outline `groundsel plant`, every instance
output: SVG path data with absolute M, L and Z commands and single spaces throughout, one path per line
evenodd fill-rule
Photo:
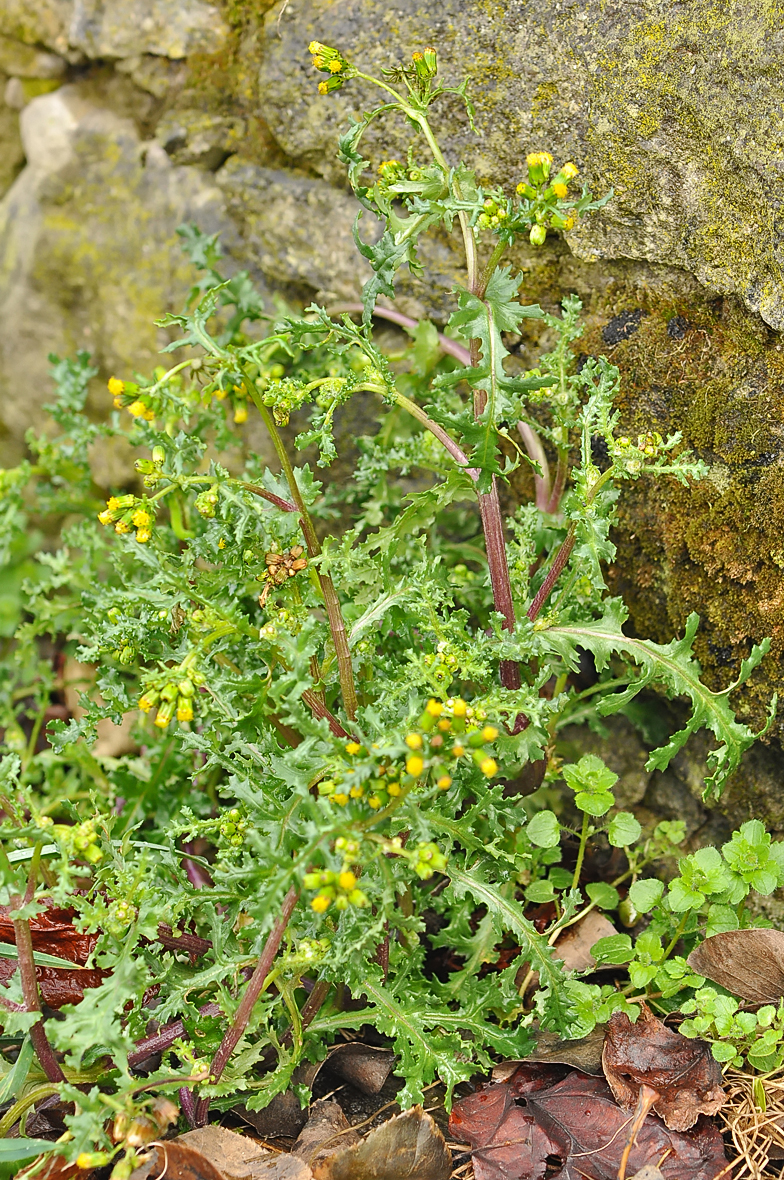
M 701 726 L 715 738 L 705 791 L 717 794 L 755 735 L 732 714 L 728 694 L 704 687 L 692 649 L 697 617 L 667 646 L 625 636 L 623 602 L 608 596 L 602 567 L 615 554 L 609 532 L 618 491 L 627 480 L 698 480 L 706 470 L 674 434 L 617 435 L 618 372 L 602 357 L 575 364 L 581 303 L 571 295 L 557 315 L 520 301 L 520 277 L 504 258 L 521 239 L 535 247 L 605 203 L 575 190 L 576 165 L 532 151 L 514 193 L 482 187 L 470 167 L 444 157 L 430 115 L 441 97 L 461 100 L 474 119 L 466 85 L 441 86 L 433 48 L 371 79 L 332 47 L 310 45 L 325 96 L 348 83 L 374 87 L 383 100 L 340 138 L 340 152 L 359 203 L 355 243 L 373 269 L 360 306 L 271 314 L 244 271 L 224 278 L 218 242 L 187 226 L 180 233 L 199 275 L 184 313 L 166 317 L 174 366 L 110 377 L 111 419 L 101 425 L 85 413 L 91 358 L 54 359 L 53 433 L 29 438 L 32 459 L 2 473 L 4 558 L 17 578 L 19 626 L 6 643 L 0 702 L 7 752 L 0 772 L 2 901 L 14 922 L 19 969 L 0 995 L 5 1042 L 3 1135 L 42 1097 L 58 1093 L 75 1107 L 54 1150 L 86 1168 L 106 1165 L 123 1180 L 145 1146 L 175 1120 L 195 1126 L 240 1102 L 253 1111 L 287 1088 L 300 1061 L 319 1059 L 337 1034 L 371 1024 L 395 1049 L 405 1107 L 438 1077 L 447 1091 L 500 1056 L 525 1057 L 534 1020 L 568 1038 L 643 997 L 666 1006 L 693 999 L 703 1023 L 717 1020 L 681 954 L 718 923 L 750 922 L 727 848 L 713 867 L 687 856 L 669 887 L 648 875 L 684 838 L 674 823 L 644 837 L 634 816 L 613 809 L 614 776 L 594 757 L 563 767 L 556 748 L 562 725 L 623 710 L 643 688 L 686 700 L 686 725 L 648 760 L 660 770 Z M 400 267 L 421 276 L 417 244 L 436 227 L 463 244 L 466 272 L 444 332 L 390 308 Z M 598 906 L 633 931 L 600 951 L 629 984 L 594 986 L 567 973 L 552 951 L 560 932 Z M 38 927 L 56 909 L 86 941 L 91 983 L 47 1020 Z M 353 479 L 325 488 L 298 448 L 326 469 L 336 457 L 335 416 L 356 396 L 377 400 L 379 432 L 360 441 Z M 137 453 L 136 478 L 99 501 L 88 463 L 94 446 L 125 439 Z M 399 117 L 412 134 L 406 158 L 373 165 L 360 154 L 369 123 Z M 531 372 L 516 370 L 506 342 L 530 319 L 542 320 L 553 345 Z M 614 883 L 585 880 L 586 847 L 602 838 L 625 851 L 627 867 Z M 533 467 L 537 498 L 504 519 L 499 489 L 519 464 Z M 241 446 L 240 427 L 253 416 L 266 431 L 277 460 L 274 471 Z M 544 805 L 560 780 L 574 792 L 575 829 Z M 522 802 L 514 784 L 529 763 L 540 768 L 546 790 Z M 372 328 L 380 318 L 400 325 L 411 341 L 380 348 Z M 573 677 L 585 652 L 594 658 L 596 683 L 581 691 Z M 746 883 L 763 894 L 781 883 L 777 854 L 768 875 Z M 32 561 L 31 526 L 59 533 Z M 762 643 L 741 666 L 740 684 L 768 650 Z M 372 245 L 361 233 L 370 213 L 383 229 Z M 121 741 L 107 750 L 106 724 L 122 725 Z M 525 911 L 549 905 L 544 931 Z M 70 718 L 54 716 L 69 698 Z

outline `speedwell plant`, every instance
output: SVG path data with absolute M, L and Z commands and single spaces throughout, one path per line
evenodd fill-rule
M 499 1055 L 520 1058 L 530 1050 L 532 1020 L 569 1038 L 643 997 L 670 1007 L 695 995 L 693 1028 L 718 1028 L 715 1005 L 679 954 L 715 928 L 747 923 L 746 893 L 771 891 L 782 881 L 784 861 L 761 830 L 708 859 L 696 852 L 666 888 L 647 867 L 677 852 L 684 828 L 666 823 L 644 839 L 635 817 L 613 809 L 614 775 L 595 757 L 561 767 L 555 745 L 563 724 L 619 711 L 649 686 L 688 702 L 686 726 L 650 755 L 649 766 L 661 770 L 699 727 L 715 738 L 706 790 L 717 794 L 755 735 L 733 715 L 725 692 L 707 690 L 691 648 L 698 621 L 667 646 L 625 636 L 623 602 L 607 595 L 602 566 L 615 554 L 609 531 L 620 485 L 643 477 L 688 483 L 706 470 L 674 434 L 617 435 L 618 372 L 603 358 L 574 361 L 581 303 L 569 296 L 557 316 L 520 300 L 521 278 L 504 258 L 520 240 L 537 247 L 604 203 L 575 190 L 576 165 L 532 152 L 514 193 L 483 187 L 470 167 L 446 160 L 430 117 L 445 96 L 473 112 L 466 88 L 441 85 L 433 48 L 373 79 L 331 47 L 310 45 L 326 95 L 354 79 L 380 89 L 383 103 L 349 126 L 338 148 L 360 206 L 355 243 L 373 270 L 358 309 L 310 308 L 272 320 L 245 272 L 223 278 L 218 243 L 192 227 L 180 231 L 199 274 L 184 314 L 167 318 L 175 364 L 146 378 L 119 373 L 108 382 L 115 409 L 106 425 L 85 413 L 91 359 L 54 360 L 56 432 L 29 438 L 33 459 L 2 473 L 4 557 L 10 569 L 27 559 L 19 628 L 7 642 L 0 705 L 8 752 L 2 764 L 2 900 L 14 925 L 19 968 L 0 995 L 5 1041 L 2 1136 L 43 1096 L 74 1103 L 57 1150 L 86 1168 L 107 1163 L 119 1179 L 131 1174 L 138 1151 L 176 1119 L 195 1125 L 238 1103 L 257 1110 L 290 1085 L 299 1062 L 321 1058 L 337 1033 L 371 1025 L 394 1046 L 406 1106 L 438 1077 L 448 1092 Z M 444 334 L 389 307 L 400 268 L 420 276 L 419 241 L 430 229 L 451 232 L 465 250 L 465 275 Z M 42 969 L 63 969 L 35 950 L 36 930 L 56 910 L 89 942 L 90 983 L 51 1020 L 41 1014 Z M 624 986 L 586 984 L 564 970 L 552 951 L 559 932 L 598 906 L 629 928 L 597 952 L 630 978 Z M 378 400 L 379 433 L 363 440 L 351 482 L 327 489 L 295 451 L 307 447 L 321 469 L 335 460 L 334 418 L 357 395 Z M 124 438 L 136 450 L 138 478 L 99 503 L 88 463 L 94 444 Z M 573 790 L 574 832 L 535 795 L 523 805 L 514 785 L 529 763 Z M 406 158 L 372 164 L 361 155 L 366 128 L 379 117 L 401 117 L 412 136 Z M 617 881 L 585 883 L 585 849 L 600 836 L 627 853 Z M 527 373 L 509 355 L 509 341 L 528 320 L 541 320 L 551 347 Z M 511 471 L 532 466 L 537 499 L 504 519 L 500 492 Z M 274 471 L 238 448 L 237 427 L 255 416 L 278 456 Z M 60 524 L 59 545 L 25 558 L 30 525 Z M 372 330 L 379 317 L 402 324 L 412 341 L 381 349 Z M 583 653 L 592 655 L 598 680 L 582 691 L 574 676 Z M 51 721 L 53 706 L 82 689 L 69 721 Z M 739 862 L 764 854 L 770 872 L 744 877 Z M 525 915 L 529 905 L 550 906 L 544 929 Z M 107 750 L 106 722 L 123 728 L 124 743 Z M 742 665 L 740 684 L 765 654 L 764 643 Z

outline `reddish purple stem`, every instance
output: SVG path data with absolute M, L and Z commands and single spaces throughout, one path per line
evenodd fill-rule
M 267 938 L 264 948 L 232 1022 L 225 1034 L 210 1066 L 210 1082 L 215 1083 L 219 1081 L 230 1058 L 246 1028 L 254 1007 L 263 990 L 290 918 L 299 897 L 299 891 L 292 885 L 282 904 L 280 917 Z M 210 1098 L 203 1098 L 196 1103 L 196 1126 L 205 1126 L 209 1117 Z

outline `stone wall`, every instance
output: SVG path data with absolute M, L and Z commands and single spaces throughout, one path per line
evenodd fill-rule
M 190 279 L 174 230 L 185 219 L 221 235 L 232 265 L 247 267 L 263 288 L 294 300 L 356 298 L 366 272 L 350 245 L 355 208 L 335 156 L 336 133 L 369 100 L 355 84 L 324 100 L 305 49 L 312 38 L 339 45 L 348 57 L 375 70 L 432 41 L 449 79 L 471 74 L 480 136 L 473 136 L 457 103 L 444 103 L 441 125 L 448 155 L 466 158 L 486 181 L 514 185 L 528 151 L 546 146 L 558 160 L 573 158 L 595 192 L 616 194 L 603 211 L 540 250 L 519 252 L 527 294 L 550 308 L 572 290 L 586 303 L 585 353 L 609 355 L 624 373 L 622 407 L 626 429 L 681 430 L 712 469 L 697 490 L 637 485 L 622 500 L 614 583 L 627 597 L 638 632 L 668 640 L 692 608 L 704 617 L 698 648 L 710 684 L 726 684 L 752 641 L 770 634 L 774 653 L 739 699 L 746 716 L 758 722 L 781 673 L 784 612 L 784 527 L 782 397 L 784 130 L 780 80 L 784 57 L 784 18 L 773 0 L 442 0 L 437 6 L 420 0 L 226 0 L 0 0 L 0 187 L 0 458 L 13 462 L 22 451 L 24 430 L 49 396 L 47 353 L 90 349 L 101 368 L 93 408 L 102 413 L 106 376 L 150 369 L 165 338 L 152 321 L 181 303 Z M 444 236 L 428 245 L 425 279 L 406 278 L 398 305 L 411 314 L 443 318 L 450 288 L 460 272 L 455 244 Z M 767 753 L 733 795 L 738 816 L 761 806 L 784 829 L 784 808 L 772 787 L 780 761 Z M 400 154 L 401 128 L 380 122 L 368 143 L 377 157 Z M 537 339 L 523 341 L 523 355 L 535 355 Z

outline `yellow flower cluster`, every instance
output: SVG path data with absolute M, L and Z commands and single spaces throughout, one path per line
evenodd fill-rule
M 153 421 L 155 416 L 154 410 L 142 399 L 132 396 L 139 390 L 136 385 L 124 382 L 113 376 L 108 380 L 107 387 L 113 398 L 113 403 L 116 409 L 126 409 L 134 417 L 140 417 L 147 421 Z
M 343 760 L 330 776 L 319 783 L 318 792 L 340 806 L 345 806 L 351 801 L 362 801 L 375 812 L 412 788 L 433 783 L 441 791 L 452 787 L 454 770 L 463 760 L 470 759 L 485 777 L 492 778 L 498 773 L 498 763 L 488 748 L 500 734 L 495 726 L 483 723 L 485 714 L 459 698 L 451 698 L 444 703 L 431 698 L 413 729 L 404 736 L 402 744 L 391 740 L 385 747 L 376 742 L 368 748 L 356 739 L 348 742 L 343 746 L 349 761 Z
M 319 83 L 318 89 L 320 93 L 325 95 L 340 88 L 345 80 L 342 76 L 349 66 L 347 60 L 335 49 L 314 40 L 310 43 L 308 50 L 312 56 L 312 64 L 315 69 L 330 75 L 327 80 Z
M 178 667 L 166 669 L 161 673 L 154 673 L 147 676 L 145 688 L 138 702 L 139 709 L 146 713 L 157 707 L 155 725 L 162 729 L 166 729 L 174 717 L 181 723 L 191 722 L 194 717 L 194 699 L 196 687 L 204 684 L 206 678 L 185 662 Z
M 109 497 L 106 506 L 98 515 L 99 522 L 104 525 L 114 523 L 115 531 L 119 534 L 126 534 L 135 529 L 135 539 L 140 543 L 146 543 L 151 539 L 153 518 L 145 501 L 139 501 L 133 494 L 128 494 L 118 497 Z
M 532 245 L 541 246 L 545 242 L 548 228 L 567 230 L 575 225 L 575 214 L 570 210 L 560 211 L 554 206 L 556 200 L 565 200 L 568 195 L 568 184 L 579 174 L 576 165 L 570 161 L 562 165 L 557 174 L 550 180 L 552 165 L 552 156 L 546 152 L 534 152 L 526 157 L 528 179 L 519 183 L 516 189 L 518 195 L 536 203 L 534 207 L 535 218 L 530 230 L 529 237 Z
M 317 913 L 324 913 L 334 901 L 337 910 L 347 909 L 350 905 L 362 907 L 368 906 L 368 899 L 362 890 L 358 888 L 358 880 L 354 872 L 349 868 L 344 866 L 343 870 L 337 873 L 330 870 L 305 874 L 303 882 L 306 889 L 318 888 L 318 892 L 311 902 L 312 909 Z

